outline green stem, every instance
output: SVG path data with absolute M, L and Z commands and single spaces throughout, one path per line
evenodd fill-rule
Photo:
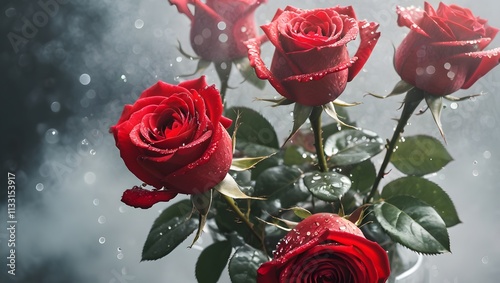
M 228 88 L 228 83 L 229 77 L 232 67 L 232 63 L 233 62 L 230 61 L 226 62 L 214 62 L 214 65 L 218 75 L 221 82 L 220 93 L 223 104 L 225 104 L 225 98 L 226 92 Z
M 386 173 L 386 169 L 390 161 L 393 152 L 395 151 L 396 145 L 409 119 L 424 97 L 423 93 L 424 92 L 416 88 L 414 88 L 407 92 L 405 99 L 402 113 L 395 130 L 391 139 L 386 147 L 387 148 L 385 156 L 380 169 L 369 194 L 366 198 L 364 202 L 365 204 L 371 202 L 375 194 L 382 179 Z
M 266 255 L 267 253 L 264 240 L 262 236 L 254 229 L 254 225 L 250 221 L 248 217 L 243 213 L 232 198 L 223 194 L 221 194 L 221 195 L 226 202 L 228 204 L 232 211 L 236 213 L 239 219 L 241 219 L 245 224 L 251 231 L 255 237 L 259 240 L 262 246 L 262 250 Z
M 316 152 L 318 160 L 318 166 L 320 167 L 320 171 L 324 172 L 328 172 L 328 167 L 324 150 L 322 134 L 321 123 L 321 115 L 323 110 L 321 106 L 315 106 L 312 111 L 309 117 L 313 131 L 314 135 L 315 145 Z

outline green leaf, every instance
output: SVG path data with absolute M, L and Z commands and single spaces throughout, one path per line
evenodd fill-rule
M 318 172 L 306 175 L 303 180 L 305 185 L 312 194 L 319 199 L 325 201 L 332 202 L 340 199 L 349 189 L 351 185 L 351 182 L 349 178 L 343 175 L 339 174 L 335 172 Z
M 269 154 L 271 155 L 256 157 L 255 157 L 233 158 L 233 159 L 230 170 L 238 171 L 242 171 L 250 169 L 260 162 L 268 158 L 274 154 Z
M 255 188 L 255 193 L 258 195 L 268 196 L 282 189 L 291 189 L 294 185 L 300 178 L 302 176 L 302 172 L 298 169 L 293 167 L 285 166 L 277 166 L 265 170 L 265 171 L 260 174 L 256 181 Z
M 412 176 L 408 176 L 393 181 L 387 184 L 382 190 L 381 197 L 385 199 L 401 195 L 407 195 L 423 201 L 434 208 L 444 221 L 447 227 L 450 227 L 455 225 L 461 223 L 454 205 L 447 193 L 438 185 L 424 178 Z
M 190 217 L 192 210 L 192 205 L 190 200 L 184 200 L 170 206 L 162 212 L 152 225 L 143 248 L 141 261 L 150 260 L 156 260 L 167 255 L 172 251 L 190 235 L 194 232 L 198 225 L 198 220 Z
M 247 245 L 245 245 L 238 249 L 230 260 L 228 270 L 229 268 L 229 275 L 232 283 L 255 283 L 257 280 L 257 270 L 260 266 L 262 264 L 268 261 L 267 256 L 261 251 L 253 248 Z
M 307 120 L 312 112 L 313 108 L 312 106 L 307 106 L 297 103 L 295 103 L 293 113 L 294 122 L 292 131 L 288 138 L 285 140 L 284 144 L 286 144 Z
M 247 57 L 241 57 L 243 58 L 238 58 L 233 61 L 236 67 L 244 78 L 246 82 L 247 81 L 254 86 L 260 89 L 264 88 L 266 84 L 266 81 L 264 80 L 259 79 L 256 75 L 255 71 L 250 65 L 249 61 Z
M 443 98 L 441 97 L 437 97 L 431 94 L 427 93 L 425 93 L 425 100 L 436 124 L 441 135 L 444 141 L 446 142 L 446 140 L 442 126 L 441 119 L 441 114 L 443 107 Z
M 222 194 L 230 197 L 234 199 L 261 199 L 263 198 L 256 197 L 252 197 L 247 195 L 242 192 L 239 186 L 231 175 L 227 174 L 223 181 L 218 184 L 214 187 L 218 192 Z
M 347 129 L 336 133 L 328 137 L 325 142 L 325 146 L 324 146 L 326 155 L 330 157 L 328 161 L 331 166 L 342 166 L 360 163 L 361 162 L 370 158 L 381 152 L 384 148 L 385 144 L 383 140 L 375 133 L 367 130 L 357 129 Z
M 421 135 L 402 138 L 396 145 L 397 149 L 393 154 L 391 158 L 392 164 L 400 171 L 408 175 L 415 175 L 420 176 L 436 172 L 443 168 L 448 163 L 454 159 L 451 156 L 441 143 L 436 139 L 430 136 Z
M 373 183 L 376 178 L 376 169 L 374 165 L 370 160 L 366 160 L 356 165 L 349 173 L 349 177 L 351 180 L 351 186 L 350 190 L 354 190 L 360 193 L 368 193 L 372 187 Z
M 237 140 L 265 146 L 277 149 L 279 149 L 280 145 L 277 136 L 273 127 L 261 114 L 252 109 L 244 107 L 234 107 L 226 110 L 226 116 L 231 119 L 235 120 L 239 112 L 240 114 L 240 120 L 239 118 L 240 125 L 237 132 Z M 229 130 L 230 134 L 235 129 L 233 124 Z
M 313 159 L 310 153 L 306 152 L 303 147 L 293 145 L 291 146 L 287 146 L 285 150 L 284 157 L 284 164 L 288 166 L 298 165 L 302 165 L 306 163 L 310 163 Z
M 403 195 L 393 197 L 385 200 L 385 202 L 378 203 L 374 205 L 374 211 L 376 218 L 382 227 L 393 240 L 405 246 L 414 251 L 426 254 L 433 254 L 450 252 L 450 243 L 447 229 L 444 222 L 437 212 L 430 206 L 424 202 L 413 197 Z
M 217 283 L 228 261 L 231 254 L 232 248 L 230 241 L 222 241 L 220 242 L 216 242 L 207 247 L 203 250 L 198 258 L 196 265 L 195 271 L 195 275 L 197 279 L 198 283 Z
M 292 210 L 296 216 L 297 216 L 302 219 L 304 219 L 312 215 L 312 213 L 308 210 L 304 208 L 300 207 L 293 207 L 289 209 L 286 210 Z

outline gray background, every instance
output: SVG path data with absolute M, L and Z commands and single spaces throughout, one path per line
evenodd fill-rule
M 2 94 L 1 152 L 0 159 L 4 173 L 16 173 L 17 267 L 15 278 L 6 274 L 7 233 L 5 228 L 0 229 L 0 282 L 194 282 L 194 264 L 201 248 L 211 241 L 206 233 L 192 249 L 187 249 L 191 237 L 169 256 L 154 262 L 139 262 L 141 250 L 150 226 L 156 217 L 168 204 L 158 204 L 148 210 L 138 210 L 123 205 L 119 200 L 123 190 L 140 183 L 123 165 L 108 129 L 117 120 L 125 103 L 132 103 L 144 89 L 160 79 L 175 84 L 179 75 L 193 72 L 197 63 L 183 58 L 175 47 L 178 39 L 186 51 L 191 52 L 188 37 L 189 20 L 165 0 L 123 1 L 59 1 L 57 10 L 48 15 L 36 1 L 18 1 L 2 2 L 0 87 Z M 442 170 L 428 178 L 444 187 L 454 201 L 463 223 L 450 229 L 452 254 L 428 257 L 424 260 L 434 282 L 496 282 L 500 276 L 500 245 L 497 238 L 498 228 L 500 191 L 493 178 L 498 177 L 500 162 L 499 112 L 500 68 L 496 68 L 468 90 L 460 91 L 455 95 L 465 95 L 483 92 L 483 96 L 454 105 L 447 102 L 442 119 L 448 143 L 447 148 L 455 160 Z M 419 1 L 297 1 L 270 1 L 257 10 L 257 23 L 262 24 L 270 20 L 277 8 L 291 5 L 302 8 L 325 7 L 335 5 L 353 5 L 359 17 L 380 22 L 382 36 L 365 68 L 348 87 L 341 98 L 364 103 L 349 111 L 360 126 L 377 132 L 384 138 L 389 138 L 399 113 L 397 109 L 402 97 L 394 97 L 383 101 L 363 96 L 367 91 L 386 94 L 399 79 L 392 67 L 393 46 L 398 44 L 409 30 L 396 26 L 395 5 L 424 5 Z M 252 101 L 256 97 L 272 97 L 278 94 L 268 85 L 262 92 L 244 83 L 237 72 L 232 73 L 230 84 L 238 88 L 228 90 L 229 105 L 250 105 L 260 108 L 263 114 L 276 125 L 283 139 L 291 128 L 290 107 L 271 108 L 264 103 Z M 475 15 L 488 19 L 492 26 L 500 27 L 499 1 L 474 1 L 456 0 L 456 4 L 471 8 Z M 411 119 L 405 134 L 425 133 L 440 138 L 429 112 Z M 22 46 L 13 46 L 6 37 L 10 33 L 20 34 L 25 21 L 39 25 Z M 1 190 L 0 219 L 6 227 L 6 192 Z M 262 48 L 266 63 L 270 61 L 273 49 L 269 43 Z M 220 84 L 211 66 L 206 73 L 209 83 Z M 386 181 L 397 178 L 399 173 L 395 169 L 387 176 Z M 225 272 L 220 282 L 230 282 Z M 500 46 L 498 39 L 491 43 L 492 47 Z M 382 155 L 374 160 L 380 165 Z M 436 8 L 438 1 L 430 1 Z

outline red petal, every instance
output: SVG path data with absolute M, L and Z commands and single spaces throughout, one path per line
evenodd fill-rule
M 252 66 L 255 70 L 256 74 L 258 78 L 268 80 L 273 87 L 277 90 L 277 92 L 286 97 L 288 97 L 287 91 L 285 89 L 278 79 L 275 77 L 265 65 L 264 61 L 260 58 L 260 43 L 256 39 L 252 39 L 244 43 L 247 45 L 248 53 L 248 57 L 250 62 L 250 66 Z
M 420 23 L 423 17 L 425 12 L 421 10 L 414 7 L 405 8 L 403 7 L 397 6 L 396 9 L 398 15 L 398 19 L 397 21 L 399 26 L 405 26 L 418 33 L 427 37 L 429 37 L 429 36 L 423 29 L 419 27 L 419 23 Z
M 193 4 L 193 0 L 169 0 L 169 2 L 171 5 L 175 5 L 180 13 L 187 15 L 191 20 L 191 22 L 194 18 L 193 14 L 191 12 L 188 7 L 188 4 Z
M 354 57 L 357 58 L 351 67 L 349 67 L 348 81 L 350 81 L 357 75 L 364 65 L 368 59 L 372 52 L 380 36 L 380 32 L 375 32 L 380 24 L 372 22 L 370 23 L 364 21 L 359 22 L 360 44 L 358 49 Z
M 480 59 L 481 61 L 478 67 L 474 71 L 473 73 L 468 76 L 468 78 L 462 87 L 464 89 L 471 87 L 477 80 L 483 76 L 500 63 L 500 48 L 496 48 L 491 50 L 486 51 L 474 52 L 466 53 L 465 56 L 475 60 Z
M 170 200 L 178 194 L 164 190 L 158 191 L 149 191 L 135 185 L 132 189 L 128 189 L 123 193 L 121 201 L 126 204 L 133 207 L 145 209 L 149 208 L 155 204 L 159 202 L 165 202 Z

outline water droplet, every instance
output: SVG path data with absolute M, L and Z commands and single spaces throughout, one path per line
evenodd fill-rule
M 481 260 L 482 263 L 484 264 L 488 264 L 489 261 L 489 257 L 488 256 L 484 256 Z
M 208 38 L 210 37 L 212 32 L 211 31 L 210 29 L 206 28 L 204 30 L 203 28 L 202 35 L 204 38 Z
M 241 32 L 245 33 L 247 30 L 248 29 L 244 26 L 241 27 Z
M 93 149 L 92 149 L 88 152 L 92 155 L 95 155 L 96 153 L 97 152 Z
M 176 62 L 180 63 L 181 61 L 182 63 L 182 57 L 178 56 L 180 57 L 176 57 Z
M 125 82 L 127 82 L 127 79 L 125 75 L 123 73 L 120 78 Z
M 106 240 L 105 237 L 100 237 L 98 241 L 99 241 L 100 244 L 104 244 Z
M 144 26 L 144 21 L 140 19 L 137 19 L 134 24 L 135 28 L 140 29 Z
M 450 105 L 450 107 L 451 109 L 456 110 L 458 107 L 458 103 L 454 102 L 453 101 Z
M 60 111 L 61 106 L 59 102 L 55 101 L 53 103 L 52 101 L 50 108 L 52 112 L 56 113 Z
M 345 231 L 343 230 L 346 230 L 346 226 L 341 226 L 340 225 L 339 230 Z
M 125 206 L 124 205 L 120 205 L 118 209 L 120 213 L 124 213 L 126 210 Z
M 99 198 L 98 200 L 97 198 L 93 200 L 93 204 L 94 206 L 98 206 L 100 201 L 99 202 Z
M 193 40 L 196 45 L 200 45 L 203 44 L 204 40 L 203 36 L 198 34 L 198 35 L 195 36 Z
M 45 186 L 41 183 L 37 183 L 39 184 L 36 184 L 35 189 L 38 191 L 43 191 L 44 187 Z
M 423 75 L 425 71 L 424 70 L 423 68 L 419 67 L 417 68 L 416 69 L 416 74 L 419 75 Z
M 85 183 L 89 184 L 89 185 L 93 184 L 96 180 L 96 176 L 95 173 L 91 172 L 86 172 L 84 175 L 84 179 Z
M 222 21 L 218 23 L 217 26 L 218 29 L 221 30 L 221 31 L 226 29 L 226 23 Z
M 447 63 L 444 64 L 444 68 L 447 70 L 449 70 L 451 68 L 451 64 L 447 62 Z
M 473 162 L 473 165 L 477 165 L 478 163 L 477 159 L 476 161 L 475 159 Z
M 311 232 L 309 231 L 307 231 L 306 235 L 309 236 L 310 236 Z
M 491 152 L 489 151 L 485 151 L 483 152 L 483 156 L 486 160 L 487 159 L 491 158 Z
M 453 80 L 456 74 L 454 72 L 450 71 L 447 72 L 447 77 L 451 80 Z
M 122 251 L 121 247 L 117 247 L 117 250 L 120 254 Z
M 52 128 L 51 128 L 47 130 L 45 134 L 45 138 L 46 142 L 50 144 L 54 144 L 58 142 L 59 140 L 59 134 L 57 130 Z
M 89 75 L 85 73 L 83 74 L 79 77 L 79 82 L 83 85 L 88 85 L 90 83 L 91 79 L 90 75 Z
M 100 224 L 104 224 L 106 221 L 106 217 L 102 215 L 100 217 L 99 215 L 98 222 Z
M 426 71 L 427 73 L 432 75 L 433 74 L 434 74 L 436 69 L 435 68 L 434 66 L 430 65 L 426 68 Z
M 124 258 L 124 257 L 123 253 L 118 253 L 117 255 L 117 259 L 119 259 L 120 260 Z
M 479 175 L 479 171 L 477 170 L 473 170 L 472 173 L 473 176 L 476 177 Z
M 222 33 L 222 34 L 219 35 L 218 40 L 223 43 L 227 42 L 228 38 L 227 34 Z

